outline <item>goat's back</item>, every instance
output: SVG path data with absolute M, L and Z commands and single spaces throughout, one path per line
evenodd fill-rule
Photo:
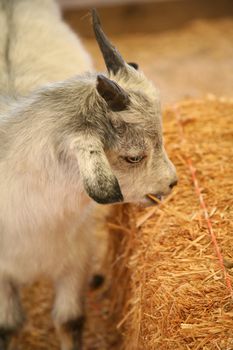
M 37 87 L 47 83 L 66 79 L 82 72 L 92 70 L 92 65 L 90 57 L 84 49 L 79 39 L 68 27 L 61 19 L 59 10 L 54 0 L 0 0 L 0 68 L 1 72 L 0 81 L 0 95 L 26 95 Z

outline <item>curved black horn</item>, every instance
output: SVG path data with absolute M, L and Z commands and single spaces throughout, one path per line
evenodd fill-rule
M 94 33 L 100 49 L 103 55 L 105 62 L 107 68 L 109 72 L 113 72 L 115 74 L 122 68 L 126 66 L 124 60 L 118 51 L 111 43 L 103 31 L 101 27 L 100 19 L 96 10 L 92 8 L 92 20 Z

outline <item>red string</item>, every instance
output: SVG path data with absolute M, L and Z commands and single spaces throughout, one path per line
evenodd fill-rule
M 196 174 L 196 170 L 193 165 L 192 161 L 193 160 L 189 157 L 185 159 L 191 173 L 192 179 L 194 185 L 195 191 L 199 199 L 200 205 L 203 211 L 205 220 L 206 220 L 209 233 L 210 233 L 211 239 L 213 243 L 218 260 L 225 279 L 226 285 L 229 291 L 232 298 L 233 298 L 233 291 L 229 274 L 227 272 L 224 263 L 223 256 L 222 254 L 215 235 L 206 204 L 203 197 Z M 180 131 L 180 134 L 182 142 L 186 141 L 184 132 L 184 128 L 180 116 L 179 109 L 177 105 L 176 104 L 173 108 L 179 127 Z

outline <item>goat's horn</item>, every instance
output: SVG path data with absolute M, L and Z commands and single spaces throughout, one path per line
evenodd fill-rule
M 105 62 L 107 68 L 109 72 L 113 72 L 115 74 L 122 68 L 126 66 L 124 60 L 118 51 L 111 43 L 103 31 L 101 27 L 100 19 L 96 10 L 92 8 L 92 20 L 94 33 L 100 49 L 103 55 Z

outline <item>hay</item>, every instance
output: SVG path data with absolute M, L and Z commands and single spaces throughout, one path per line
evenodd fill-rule
M 193 186 L 190 170 L 185 160 L 191 157 L 212 224 L 218 245 L 228 266 L 232 266 L 233 254 L 232 236 L 233 232 L 232 190 L 233 186 L 233 173 L 232 169 L 233 149 L 232 145 L 233 137 L 232 119 L 233 115 L 233 102 L 225 100 L 220 101 L 211 96 L 209 100 L 184 102 L 179 105 L 179 112 L 185 135 L 184 139 L 173 108 L 165 112 L 165 136 L 168 152 L 177 167 L 179 176 L 179 185 L 165 204 L 144 211 L 128 206 L 122 209 L 123 216 L 118 214 L 115 221 L 118 226 L 126 225 L 131 232 L 112 230 L 111 235 L 113 258 L 112 277 L 113 283 L 112 300 L 117 316 L 117 327 L 122 336 L 122 349 L 132 350 L 139 349 L 196 349 L 233 349 L 233 303 L 230 291 L 226 284 L 225 276 L 215 251 L 203 212 Z M 231 270 L 229 279 L 233 281 Z M 127 217 L 132 219 L 129 224 Z
M 100 291 L 88 293 L 88 321 L 85 337 L 85 350 L 155 350 L 198 350 L 202 349 L 209 350 L 216 349 L 233 350 L 233 302 L 214 248 L 193 184 L 190 172 L 186 162 L 187 158 L 191 157 L 218 243 L 226 263 L 232 284 L 233 248 L 232 242 L 233 226 L 232 198 L 233 178 L 232 164 L 233 154 L 232 142 L 233 138 L 233 101 L 218 100 L 211 96 L 205 100 L 187 101 L 178 105 L 186 140 L 181 140 L 180 128 L 173 108 L 166 111 L 164 117 L 164 127 L 166 144 L 169 154 L 177 167 L 179 178 L 179 185 L 170 197 L 161 205 L 142 210 L 130 205 L 115 206 L 108 222 L 110 234 L 110 245 L 108 253 L 107 272 L 107 282 Z M 20 350 L 43 350 L 58 349 L 58 344 L 50 316 L 53 294 L 49 283 L 42 281 L 23 291 L 23 296 L 28 322 L 15 340 L 16 348 Z

